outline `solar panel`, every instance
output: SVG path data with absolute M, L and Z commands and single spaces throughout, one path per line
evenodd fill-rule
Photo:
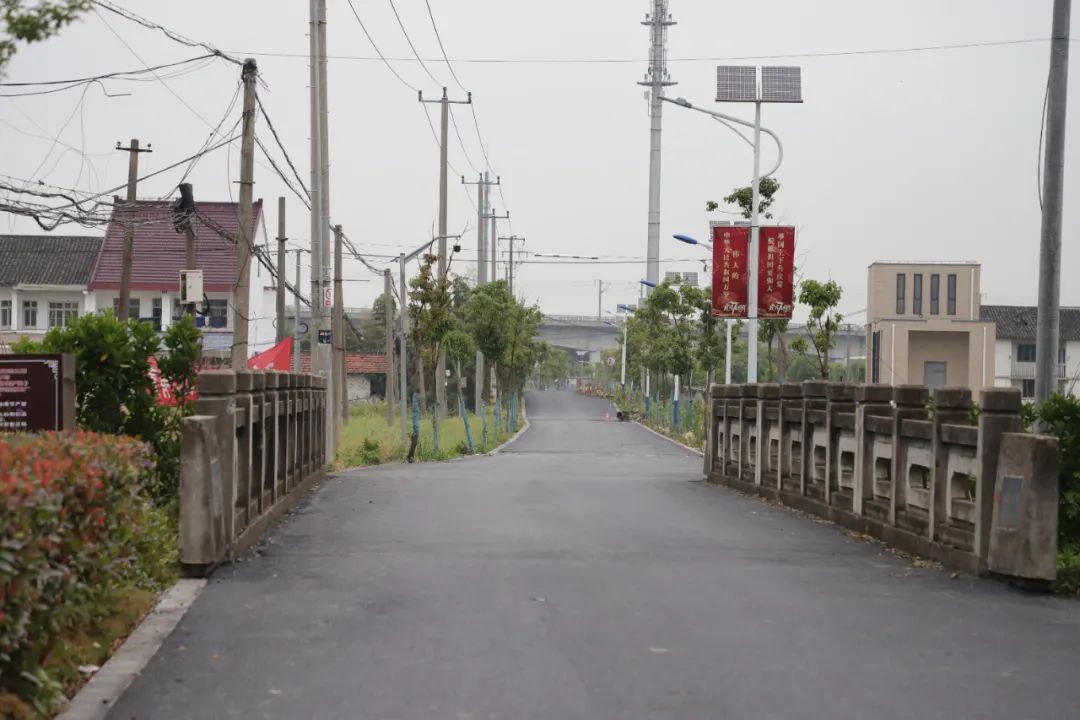
M 717 66 L 717 94 L 716 101 L 721 102 L 755 102 L 757 98 L 756 68 L 752 66 Z
M 801 84 L 801 67 L 783 67 L 767 66 L 762 68 L 762 100 L 766 102 L 789 103 L 802 103 Z

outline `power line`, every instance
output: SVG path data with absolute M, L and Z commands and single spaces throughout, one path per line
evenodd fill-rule
M 448 68 L 451 75 L 461 90 L 467 92 L 467 91 L 454 70 L 450 60 L 447 55 L 444 45 L 435 20 L 429 0 L 425 0 L 427 11 L 443 58 Z
M 207 43 L 190 39 L 157 23 L 141 17 L 132 12 L 104 0 L 90 0 L 93 4 L 101 8 L 149 29 L 160 31 L 171 40 L 190 47 L 199 47 L 216 56 L 243 67 L 243 61 L 231 56 Z
M 744 56 L 696 56 L 668 58 L 669 63 L 723 62 L 749 60 L 787 59 L 868 55 L 898 54 L 1010 46 L 1050 42 L 1048 38 L 1021 39 L 893 48 L 848 50 Z M 613 58 L 519 58 L 506 57 L 502 58 L 451 58 L 450 62 L 466 64 L 518 64 L 561 65 L 584 64 L 637 64 L 644 61 L 639 57 Z M 244 51 L 245 56 L 308 59 L 306 54 L 282 52 L 262 52 Z M 330 55 L 328 59 L 366 62 L 384 60 L 378 57 L 347 55 Z M 417 62 L 417 58 L 403 57 L 388 57 L 384 61 L 405 62 Z M 440 62 L 443 58 L 425 58 L 423 62 Z M 1070 42 L 1080 42 L 1080 38 L 1074 38 Z
M 284 146 L 277 131 L 272 122 L 260 98 L 257 98 L 258 107 L 279 148 L 305 195 L 310 199 L 310 193 L 296 167 Z
M 389 62 L 379 49 L 362 20 L 353 3 L 353 0 L 347 0 L 349 7 L 376 54 L 378 55 L 378 59 L 381 60 L 395 77 L 404 85 L 414 93 L 419 92 L 418 88 L 415 87 L 406 81 Z
M 427 75 L 437 86 L 443 85 L 431 72 L 419 54 L 407 31 L 395 4 L 393 0 L 388 0 L 394 15 L 401 30 L 416 60 Z
M 168 63 L 133 71 L 120 71 L 93 76 L 64 80 L 13 82 L 0 82 L 0 87 L 50 87 L 54 89 L 16 93 L 2 93 L 0 97 L 20 97 L 36 95 L 43 95 L 61 92 L 89 84 L 106 80 L 138 80 L 134 76 L 151 73 L 166 69 L 178 67 L 205 60 L 214 58 L 214 55 L 203 55 L 172 63 Z

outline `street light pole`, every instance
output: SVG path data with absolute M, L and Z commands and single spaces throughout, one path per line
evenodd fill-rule
M 761 143 L 761 102 L 755 102 L 755 113 L 753 150 L 754 160 L 751 217 L 751 232 L 748 262 L 749 284 L 748 321 L 748 356 L 747 383 L 756 383 L 758 379 L 758 318 L 758 274 L 760 231 L 760 165 Z

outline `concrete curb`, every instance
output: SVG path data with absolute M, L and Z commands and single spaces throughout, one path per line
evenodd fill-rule
M 523 425 L 514 436 L 493 450 L 485 454 L 486 457 L 492 457 L 504 451 L 509 446 L 516 441 L 531 427 L 531 423 L 528 417 L 526 404 L 524 398 L 522 398 L 522 413 L 525 419 Z
M 206 585 L 206 579 L 181 579 L 164 593 L 155 607 L 131 634 L 119 649 L 76 695 L 56 720 L 103 720 L 133 681 L 140 674 L 198 597 Z
M 668 441 L 676 445 L 701 457 L 704 457 L 705 453 L 702 451 L 684 444 L 651 428 L 637 420 L 631 420 L 634 424 L 663 439 Z M 611 402 L 612 407 L 619 411 L 618 405 L 613 402 Z

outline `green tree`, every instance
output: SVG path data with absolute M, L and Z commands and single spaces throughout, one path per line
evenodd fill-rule
M 769 382 L 775 382 L 778 378 L 773 360 L 773 343 L 787 331 L 790 321 L 786 319 L 765 319 L 758 322 L 758 340 L 766 344 L 767 352 L 767 372 L 765 376 Z
M 835 345 L 835 335 L 843 319 L 842 315 L 833 311 L 840 301 L 843 293 L 842 288 L 834 281 L 822 282 L 810 279 L 801 282 L 798 299 L 801 304 L 809 306 L 810 312 L 806 327 L 808 338 L 798 338 L 792 341 L 792 350 L 805 356 L 812 347 L 817 360 L 820 379 L 829 379 L 829 352 Z
M 538 341 L 536 351 L 537 359 L 533 374 L 538 384 L 545 389 L 551 386 L 566 382 L 570 377 L 572 370 L 572 364 L 568 353 L 563 349 L 554 347 L 543 341 Z
M 770 219 L 774 216 L 769 211 L 781 186 L 778 181 L 770 177 L 760 178 L 759 189 L 759 212 L 765 219 Z M 750 219 L 752 214 L 752 186 L 736 188 L 730 195 L 723 198 L 724 203 L 738 206 L 742 215 L 745 219 Z M 706 212 L 716 211 L 720 205 L 714 201 L 707 201 L 706 206 Z
M 15 53 L 17 41 L 30 43 L 43 41 L 56 34 L 65 26 L 73 22 L 83 13 L 89 10 L 92 5 L 91 0 L 38 0 L 32 3 L 27 0 L 0 0 L 0 13 L 3 19 L 3 32 L 0 36 L 0 78 L 4 73 L 4 67 Z

